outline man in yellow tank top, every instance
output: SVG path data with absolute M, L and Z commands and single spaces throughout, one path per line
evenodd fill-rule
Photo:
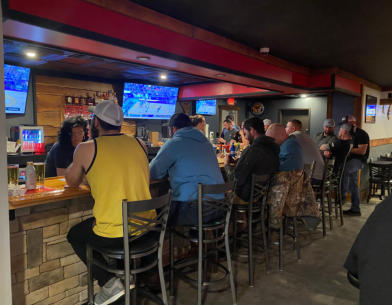
M 95 107 L 91 128 L 93 140 L 82 143 L 76 147 L 72 164 L 68 168 L 66 174 L 66 181 L 69 186 L 78 186 L 85 177 L 90 186 L 92 195 L 94 199 L 93 218 L 88 219 L 72 227 L 67 237 L 75 252 L 84 263 L 86 263 L 86 244 L 96 245 L 100 247 L 115 248 L 122 247 L 123 243 L 122 232 L 122 200 L 134 201 L 150 199 L 149 182 L 149 165 L 144 144 L 137 139 L 120 133 L 121 126 L 123 119 L 123 113 L 120 106 L 110 101 L 104 101 Z M 110 273 L 93 265 L 93 277 L 98 280 L 98 284 L 101 288 L 93 300 L 96 305 L 104 305 L 112 303 L 124 294 L 124 287 L 121 281 Z M 141 216 L 151 218 L 155 217 L 155 210 Z

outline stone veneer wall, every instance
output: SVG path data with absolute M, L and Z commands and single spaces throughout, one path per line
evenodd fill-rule
M 10 221 L 11 265 L 13 301 L 13 305 L 46 305 L 50 304 L 63 305 L 84 304 L 87 299 L 87 280 L 86 267 L 79 259 L 66 239 L 66 235 L 72 226 L 92 216 L 91 210 L 93 201 L 91 197 L 86 197 L 47 204 L 28 208 L 15 209 L 15 219 Z

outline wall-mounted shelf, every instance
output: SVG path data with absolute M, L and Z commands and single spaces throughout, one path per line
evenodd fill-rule
M 380 99 L 380 105 L 392 104 L 392 99 Z

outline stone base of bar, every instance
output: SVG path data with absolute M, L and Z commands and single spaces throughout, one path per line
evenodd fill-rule
M 87 299 L 87 280 L 86 267 L 74 253 L 73 249 L 67 241 L 66 236 L 70 228 L 76 224 L 92 216 L 92 210 L 93 201 L 91 197 L 85 197 L 15 210 L 15 219 L 10 221 L 11 245 L 11 264 L 13 299 L 13 305 L 46 305 L 50 304 L 63 305 L 84 304 Z

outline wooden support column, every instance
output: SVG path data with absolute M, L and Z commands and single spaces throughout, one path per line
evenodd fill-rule
M 356 118 L 358 127 L 362 127 L 362 112 L 363 106 L 362 108 L 363 94 L 363 86 L 361 83 L 361 96 L 355 97 L 354 102 L 354 115 Z

